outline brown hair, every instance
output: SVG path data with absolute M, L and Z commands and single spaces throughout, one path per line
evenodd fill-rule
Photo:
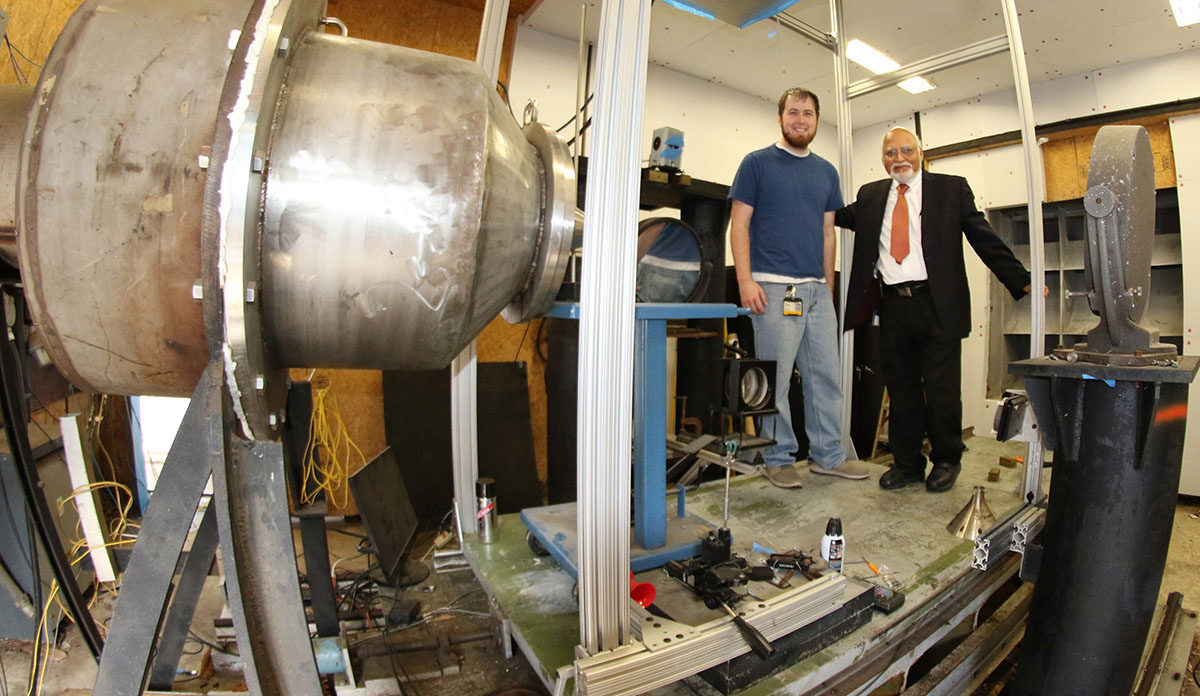
M 812 101 L 816 113 L 819 118 L 820 112 L 820 108 L 819 99 L 816 94 L 809 90 L 801 87 L 794 87 L 785 91 L 778 100 L 778 115 L 782 116 L 784 109 L 789 98 L 794 98 L 799 101 L 807 99 Z

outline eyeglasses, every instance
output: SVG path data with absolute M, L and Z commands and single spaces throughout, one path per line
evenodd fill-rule
M 917 151 L 915 147 L 906 146 L 899 149 L 891 148 L 884 151 L 884 156 L 890 158 L 895 158 L 898 154 L 902 154 L 906 157 L 912 156 Z

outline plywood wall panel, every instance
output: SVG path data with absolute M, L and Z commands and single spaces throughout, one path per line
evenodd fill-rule
M 71 15 L 81 4 L 82 0 L 5 0 L 3 7 L 10 17 L 7 33 L 12 44 L 34 62 L 43 65 L 55 41 Z M 0 50 L 0 84 L 23 84 L 16 76 L 8 52 Z M 40 70 L 17 55 L 17 61 L 31 85 L 35 83 Z
M 1052 134 L 1042 148 L 1046 178 L 1047 200 L 1051 202 L 1081 198 L 1086 191 L 1089 162 L 1093 143 L 1100 126 L 1093 126 Z M 1167 116 L 1154 116 L 1144 118 L 1117 122 L 1111 125 L 1140 125 L 1147 129 L 1154 158 L 1155 188 L 1173 188 L 1176 184 L 1174 153 Z

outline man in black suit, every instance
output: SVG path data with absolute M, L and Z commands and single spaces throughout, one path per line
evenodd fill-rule
M 960 471 L 962 449 L 961 342 L 970 332 L 969 292 L 963 252 L 962 237 L 1016 299 L 1029 292 L 1030 274 L 996 235 L 975 204 L 972 192 L 965 178 L 922 171 L 923 154 L 915 134 L 898 127 L 885 134 L 882 149 L 883 166 L 890 178 L 863 185 L 853 203 L 835 213 L 836 226 L 856 230 L 844 325 L 846 331 L 868 324 L 875 310 L 879 311 L 883 376 L 890 398 L 889 440 L 895 463 L 878 481 L 884 490 L 922 482 L 930 492 L 950 491 Z M 931 442 L 933 467 L 926 479 L 926 459 L 921 449 L 926 432 Z

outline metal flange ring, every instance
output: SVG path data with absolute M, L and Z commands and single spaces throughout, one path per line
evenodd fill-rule
M 508 322 L 519 323 L 544 315 L 553 305 L 570 259 L 572 238 L 575 228 L 576 192 L 576 178 L 571 155 L 564 141 L 547 125 L 534 121 L 524 127 L 523 133 L 539 154 L 543 167 L 543 198 L 541 228 L 531 278 L 518 296 L 502 310 L 502 315 Z

